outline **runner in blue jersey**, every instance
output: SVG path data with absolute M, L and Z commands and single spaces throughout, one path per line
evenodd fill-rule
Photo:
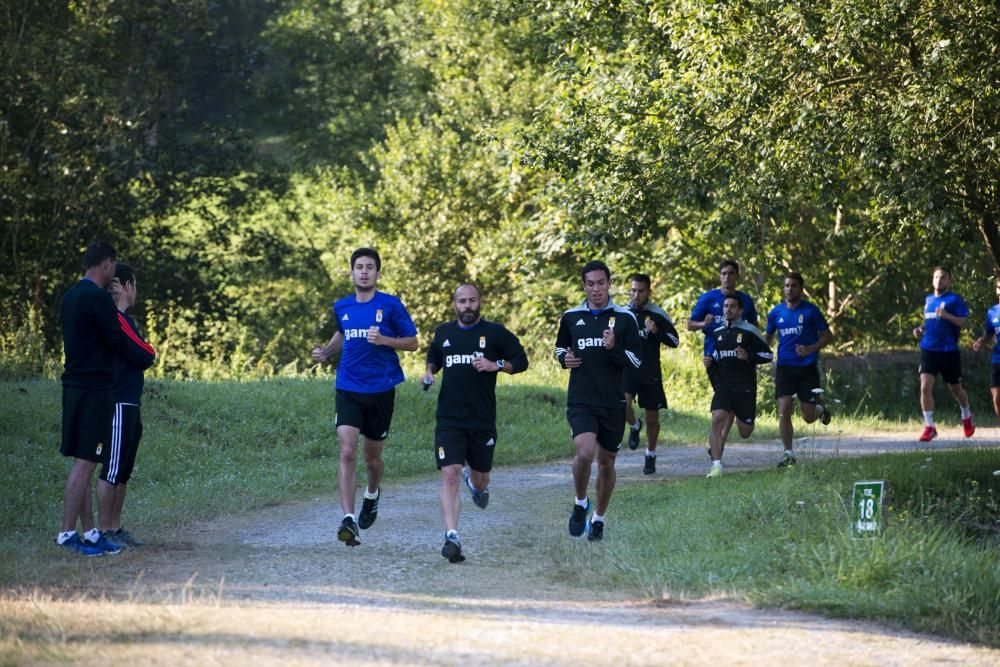
M 405 381 L 396 350 L 414 351 L 418 348 L 417 332 L 408 312 L 399 299 L 376 289 L 382 263 L 377 252 L 370 248 L 360 248 L 351 255 L 351 275 L 356 293 L 337 301 L 332 308 L 337 330 L 327 345 L 313 348 L 312 359 L 320 364 L 340 352 L 336 382 L 336 426 L 340 449 L 338 486 L 344 516 L 336 536 L 349 547 L 359 545 L 358 530 L 369 528 L 377 518 L 381 480 L 384 469 L 382 452 L 389 430 L 394 406 L 395 386 Z M 365 436 L 364 459 L 367 472 L 367 484 L 360 512 L 355 520 L 356 457 L 360 436 Z
M 933 389 L 936 376 L 940 373 L 958 402 L 965 436 L 970 438 L 975 430 L 967 395 L 961 383 L 961 361 L 959 349 L 959 335 L 970 314 L 962 297 L 950 291 L 951 275 L 947 268 L 940 266 L 934 268 L 932 279 L 934 292 L 926 296 L 923 311 L 924 324 L 913 329 L 913 337 L 920 338 L 921 358 L 919 370 L 921 396 L 920 400 L 926 427 L 918 440 L 927 442 L 938 436 L 933 417 L 934 404 Z
M 715 339 L 712 334 L 723 322 L 723 303 L 726 296 L 735 295 L 740 301 L 742 314 L 741 319 L 754 327 L 758 327 L 758 318 L 752 298 L 747 294 L 736 289 L 736 285 L 739 278 L 740 265 L 732 259 L 724 259 L 719 267 L 720 288 L 706 292 L 700 296 L 690 316 L 687 326 L 689 331 L 701 331 L 704 335 L 704 352 L 703 361 L 711 384 L 715 389 L 715 376 L 718 366 L 710 362 L 713 356 Z M 728 434 L 733 424 L 731 418 L 724 433 Z
M 993 339 L 995 344 L 992 351 L 991 394 L 995 413 L 1000 419 L 1000 303 L 989 309 L 986 314 L 984 334 L 974 342 L 973 349 L 978 352 Z M 1000 302 L 1000 275 L 995 278 L 995 285 L 998 302 Z
M 798 397 L 803 421 L 810 424 L 818 418 L 825 426 L 831 422 L 831 415 L 827 407 L 818 399 L 821 392 L 818 365 L 818 352 L 832 341 L 833 337 L 826 320 L 819 308 L 803 298 L 804 281 L 802 275 L 795 271 L 785 275 L 783 288 L 785 301 L 772 309 L 767 316 L 766 341 L 769 346 L 777 333 L 778 340 L 775 385 L 780 434 L 784 452 L 779 468 L 794 465 L 792 411 L 794 398 Z

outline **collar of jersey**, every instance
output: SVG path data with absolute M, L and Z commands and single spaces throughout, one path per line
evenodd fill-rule
M 616 305 L 610 297 L 608 303 L 606 307 L 596 312 L 599 314 L 616 308 Z M 580 308 L 594 315 L 593 309 L 589 308 L 587 298 L 581 304 Z

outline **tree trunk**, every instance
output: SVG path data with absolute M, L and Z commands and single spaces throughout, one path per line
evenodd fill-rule
M 828 318 L 833 318 L 838 311 L 837 294 L 837 289 L 835 275 L 835 260 L 831 259 L 828 263 L 828 299 L 827 312 Z M 836 209 L 835 218 L 834 237 L 839 237 L 841 232 L 842 216 L 842 206 L 838 205 Z
M 997 226 L 997 222 L 989 212 L 983 211 L 978 219 L 978 225 L 979 229 L 983 235 L 993 258 L 996 266 L 995 270 L 1000 271 L 1000 231 Z

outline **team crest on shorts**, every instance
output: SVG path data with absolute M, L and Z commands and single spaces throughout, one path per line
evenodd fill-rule
M 376 312 L 375 317 L 375 321 L 379 323 L 381 323 L 383 318 L 383 312 L 381 309 L 377 309 Z
M 444 460 L 445 456 L 445 451 L 443 447 L 438 447 L 438 455 L 439 459 Z
M 98 443 L 95 451 L 96 455 L 101 455 L 101 454 L 103 450 L 103 443 Z
M 479 346 L 481 349 L 485 349 L 486 345 L 486 337 L 484 336 L 480 336 L 479 341 Z

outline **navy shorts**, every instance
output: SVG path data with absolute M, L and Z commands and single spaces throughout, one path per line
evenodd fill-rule
M 961 360 L 960 352 L 956 350 L 952 351 L 933 351 L 921 349 L 920 374 L 929 374 L 933 376 L 940 374 L 945 382 L 951 385 L 960 384 L 962 379 Z
M 112 419 L 114 404 L 110 388 L 105 390 L 73 387 L 63 387 L 62 396 L 62 437 L 60 451 L 64 456 L 87 460 L 98 463 L 106 460 L 112 437 Z
M 596 433 L 597 441 L 601 448 L 616 454 L 620 449 L 625 429 L 625 408 L 623 403 L 613 408 L 604 408 L 581 405 L 568 405 L 567 410 L 567 419 L 571 427 L 571 431 L 574 438 L 583 433 Z
M 777 398 L 789 396 L 797 396 L 801 403 L 817 404 L 817 394 L 812 390 L 820 388 L 820 378 L 817 364 L 811 364 L 807 366 L 792 366 L 778 365 L 775 374 L 775 394 Z
M 448 465 L 463 465 L 467 463 L 472 470 L 484 473 L 491 471 L 496 441 L 496 430 L 474 429 L 469 429 L 445 425 L 438 425 L 435 431 L 435 461 L 438 469 Z
M 111 444 L 108 457 L 103 466 L 99 477 L 110 484 L 115 485 L 127 483 L 133 471 L 139 443 L 143 431 L 139 406 L 122 403 L 116 403 L 112 423 L 112 433 Z
M 738 420 L 747 424 L 753 424 L 756 411 L 756 389 L 737 389 L 720 386 L 716 388 L 711 404 L 711 411 L 724 410 L 733 413 Z
M 624 393 L 637 397 L 639 407 L 648 410 L 657 410 L 667 408 L 667 400 L 662 385 L 662 381 L 659 377 L 649 381 L 644 381 L 633 378 L 626 374 L 623 385 Z

